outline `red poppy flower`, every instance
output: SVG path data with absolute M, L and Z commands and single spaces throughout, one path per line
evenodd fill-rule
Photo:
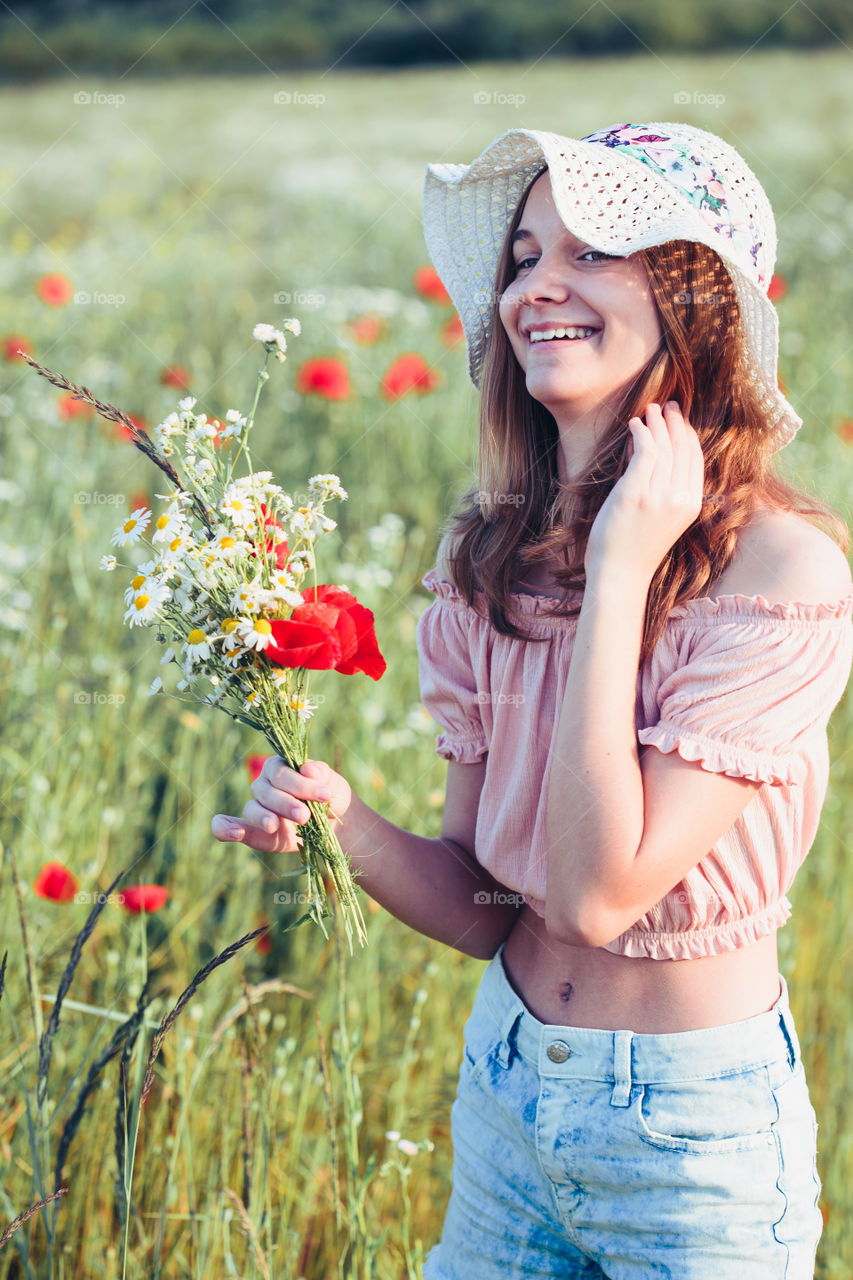
M 342 361 L 333 357 L 316 357 L 304 361 L 299 370 L 295 384 L 296 392 L 305 395 L 316 395 L 328 400 L 339 401 L 347 399 L 350 393 L 349 375 L 346 367 Z
M 428 366 L 422 356 L 416 353 L 406 353 L 396 358 L 386 371 L 381 383 L 382 394 L 389 399 L 398 399 L 412 391 L 422 395 L 431 391 L 439 384 L 438 372 Z
M 77 877 L 59 861 L 51 861 L 42 867 L 33 886 L 34 893 L 41 898 L 57 902 L 66 903 L 74 899 L 78 886 Z
M 387 334 L 388 326 L 382 318 L 372 313 L 367 313 L 349 320 L 347 326 L 355 341 L 360 345 L 368 346 L 372 345 Z
M 37 295 L 48 305 L 58 307 L 67 305 L 73 297 L 73 284 L 68 277 L 60 273 L 50 273 L 40 278 L 35 287 Z
M 218 448 L 224 443 L 220 434 L 225 424 L 219 418 L 210 418 L 209 420 L 214 427 L 216 433 L 213 439 L 214 448 Z
M 149 493 L 145 491 L 135 491 L 129 497 L 128 504 L 128 508 L 131 512 L 143 507 L 150 509 L 152 508 L 151 497 Z
M 162 908 L 168 897 L 168 890 L 155 884 L 143 884 L 135 886 L 129 886 L 118 893 L 120 905 L 131 914 L 150 913 L 155 912 Z
M 4 356 L 6 360 L 19 362 L 23 361 L 23 356 L 16 354 L 20 348 L 28 355 L 32 355 L 32 347 L 29 341 L 25 338 L 16 334 L 6 335 L 3 341 Z
M 440 337 L 445 346 L 450 347 L 454 346 L 463 341 L 465 337 L 464 330 L 459 313 L 455 313 L 442 327 L 440 331 Z
M 259 936 L 256 940 L 255 947 L 259 954 L 266 955 L 270 953 L 272 949 L 272 944 L 270 932 L 268 931 Z M 258 918 L 256 927 L 269 926 L 269 922 L 264 918 Z
M 181 366 L 173 365 L 175 366 L 167 366 L 161 373 L 160 380 L 163 385 L 170 386 L 180 389 L 186 390 L 190 388 L 192 379 L 190 371 Z
M 81 417 L 90 417 L 94 412 L 93 406 L 83 400 L 74 398 L 73 393 L 69 392 L 62 395 L 57 403 L 57 413 L 61 419 L 70 420 Z
M 315 588 L 305 588 L 301 594 L 307 603 L 294 609 L 290 619 L 271 621 L 273 641 L 263 652 L 277 665 L 313 669 L 334 669 L 343 674 L 365 673 L 375 680 L 379 679 L 386 669 L 386 663 L 379 650 L 375 634 L 373 613 L 358 602 L 354 596 L 335 585 L 325 584 Z
M 249 754 L 245 761 L 249 776 L 250 782 L 259 777 L 266 761 L 270 757 L 262 754 Z
M 774 303 L 784 297 L 787 291 L 787 282 L 785 278 L 778 274 L 773 274 L 768 289 L 768 297 L 770 301 Z
M 846 443 L 853 444 L 853 419 L 843 419 L 838 428 L 838 433 L 841 439 Z
M 415 269 L 413 276 L 413 282 L 418 293 L 427 300 L 442 305 L 451 305 L 451 300 L 435 268 L 431 266 L 422 266 Z

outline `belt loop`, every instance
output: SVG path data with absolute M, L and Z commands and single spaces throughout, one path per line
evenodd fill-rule
M 633 1033 L 627 1030 L 616 1030 L 614 1034 L 614 1086 L 611 1094 L 610 1105 L 623 1107 L 628 1106 L 630 1100 L 631 1084 L 631 1049 Z
M 516 1045 L 516 1035 L 517 1025 L 525 1008 L 519 1003 L 510 1010 L 500 1029 L 500 1039 L 496 1055 L 499 1063 L 505 1069 L 509 1068 L 513 1053 L 518 1053 Z

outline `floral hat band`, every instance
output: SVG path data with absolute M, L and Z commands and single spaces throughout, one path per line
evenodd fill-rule
M 730 162 L 718 169 L 688 137 L 671 132 L 654 132 L 655 126 L 620 125 L 588 134 L 582 142 L 597 143 L 639 160 L 680 191 L 717 234 L 730 240 L 732 249 L 746 269 L 754 267 L 756 284 L 767 288 L 775 260 L 776 237 L 772 210 L 758 182 L 738 156 L 743 173 L 737 173 Z M 743 179 L 747 173 L 750 180 L 747 184 Z
M 776 234 L 772 208 L 758 179 L 735 149 L 714 134 L 679 123 L 615 124 L 578 140 L 543 131 L 514 129 L 497 138 L 472 164 L 434 164 L 427 166 L 423 204 L 425 237 L 430 256 L 460 316 L 467 340 L 470 377 L 477 386 L 492 319 L 496 270 L 507 227 L 528 184 L 544 167 L 548 170 L 555 207 L 566 229 L 595 250 L 623 256 L 679 238 L 705 244 L 718 254 L 732 277 L 744 327 L 748 371 L 764 407 L 775 450 L 788 443 L 803 422 L 778 388 L 778 318 L 767 294 L 775 263 Z

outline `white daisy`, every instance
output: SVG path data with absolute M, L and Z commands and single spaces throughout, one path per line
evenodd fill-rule
M 183 649 L 192 663 L 207 660 L 211 653 L 211 640 L 201 629 L 195 628 L 188 633 Z
M 246 648 L 263 651 L 273 642 L 272 626 L 269 620 L 265 618 L 252 619 L 248 618 L 241 620 L 235 632 Z
M 134 510 L 128 518 L 113 534 L 110 540 L 111 544 L 122 547 L 136 544 L 145 532 L 151 519 L 152 512 L 143 506 Z
M 110 572 L 116 569 L 117 563 L 116 557 L 111 555 L 102 556 L 99 566 L 100 570 Z
M 297 318 L 290 318 L 282 321 L 282 328 L 295 336 L 300 336 L 301 332 L 301 321 Z
M 347 491 L 342 487 L 339 477 L 331 473 L 320 473 L 310 478 L 308 484 L 309 491 L 316 493 L 324 493 L 328 496 L 343 499 L 347 498 Z
M 149 625 L 155 618 L 165 602 L 169 599 L 170 591 L 165 585 L 151 582 L 148 590 L 141 591 L 135 594 L 125 613 L 124 620 L 129 626 L 142 625 Z
M 266 603 L 264 589 L 257 583 L 242 583 L 237 590 L 233 593 L 228 606 L 236 612 L 252 614 L 260 612 Z
M 311 717 L 319 704 L 311 702 L 307 697 L 303 697 L 293 694 L 287 700 L 288 704 L 292 710 L 296 711 L 299 719 L 303 721 L 308 721 Z
M 324 517 L 321 509 L 314 504 L 309 504 L 299 508 L 288 518 L 291 531 L 310 538 L 316 535 L 322 527 Z
M 183 414 L 190 414 L 197 402 L 196 397 L 189 396 L 179 400 L 179 408 Z
M 155 544 L 168 542 L 179 533 L 187 532 L 190 527 L 184 515 L 178 509 L 173 509 L 158 516 L 154 523 L 151 542 Z
M 268 324 L 257 324 L 253 330 L 253 338 L 262 342 L 268 351 L 272 351 L 280 362 L 285 361 L 287 346 L 286 339 L 283 332 Z
M 206 544 L 206 550 L 214 557 L 221 558 L 230 563 L 237 555 L 246 554 L 251 551 L 251 544 L 247 541 L 236 538 L 227 527 L 222 527 L 211 541 Z
M 256 519 L 255 503 L 243 487 L 233 483 L 226 490 L 221 503 L 219 509 L 233 524 L 240 528 L 247 529 L 255 528 Z
M 259 708 L 260 702 L 260 690 L 252 690 L 248 694 L 244 703 L 244 709 L 248 711 Z

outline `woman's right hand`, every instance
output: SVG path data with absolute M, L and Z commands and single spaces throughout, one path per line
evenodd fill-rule
M 352 801 L 352 792 L 347 780 L 323 761 L 307 760 L 298 772 L 288 766 L 280 756 L 271 756 L 265 762 L 261 772 L 251 785 L 252 799 L 244 806 L 242 819 L 217 813 L 212 819 L 211 830 L 216 839 L 225 842 L 241 842 L 261 852 L 274 853 L 297 851 L 301 841 L 296 828 L 310 819 L 310 812 L 305 801 L 329 801 L 330 823 L 333 831 L 339 826 Z

